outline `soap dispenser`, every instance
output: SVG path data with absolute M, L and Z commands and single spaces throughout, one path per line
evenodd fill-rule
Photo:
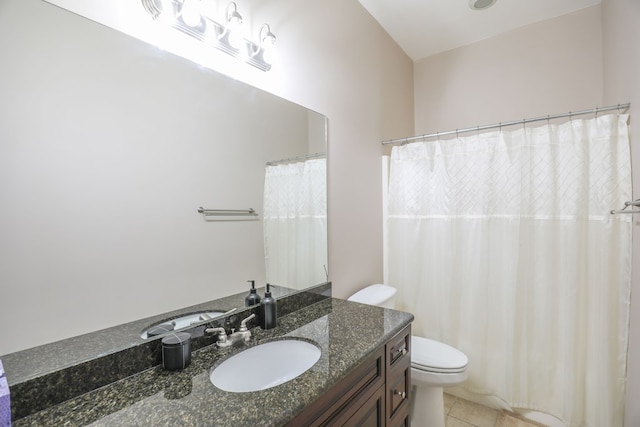
M 245 306 L 247 307 L 255 305 L 260 303 L 261 299 L 259 295 L 257 293 L 255 287 L 255 281 L 253 280 L 249 280 L 251 281 L 247 281 L 252 284 L 251 285 L 250 293 L 245 299 Z
M 260 324 L 263 329 L 271 329 L 276 327 L 277 315 L 277 311 L 276 300 L 272 296 L 270 290 L 270 284 L 266 284 L 266 290 L 265 295 L 261 302 L 259 313 L 260 313 Z

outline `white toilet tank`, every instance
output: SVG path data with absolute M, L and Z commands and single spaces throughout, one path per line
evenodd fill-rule
M 395 308 L 395 295 L 397 291 L 396 288 L 382 284 L 373 284 L 362 289 L 351 296 L 346 300 L 365 304 L 378 306 L 391 309 Z

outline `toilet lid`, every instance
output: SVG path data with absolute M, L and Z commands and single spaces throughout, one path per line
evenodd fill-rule
M 441 342 L 421 337 L 411 336 L 412 349 L 411 362 L 412 366 L 418 369 L 434 372 L 452 373 L 463 371 L 466 367 L 468 363 L 468 359 L 466 355 L 455 348 Z
M 371 305 L 378 305 L 384 303 L 396 294 L 397 290 L 396 288 L 382 284 L 373 284 L 375 285 L 370 285 L 354 294 L 346 300 Z

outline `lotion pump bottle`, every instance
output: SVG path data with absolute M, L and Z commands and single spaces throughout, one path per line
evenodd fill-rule
M 252 306 L 260 303 L 261 299 L 259 295 L 257 293 L 255 287 L 255 281 L 253 280 L 249 280 L 251 281 L 247 281 L 252 284 L 251 285 L 250 293 L 245 299 L 245 306 Z
M 271 329 L 276 327 L 277 315 L 277 311 L 276 300 L 272 296 L 270 290 L 270 284 L 266 284 L 266 290 L 264 298 L 262 299 L 259 312 L 260 312 L 260 324 L 263 329 Z

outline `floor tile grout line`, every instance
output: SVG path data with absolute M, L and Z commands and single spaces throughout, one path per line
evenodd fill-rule
M 480 427 L 473 422 L 476 420 L 467 420 L 454 415 L 451 415 L 456 404 L 463 402 L 467 407 L 480 408 L 485 408 L 489 410 L 496 411 L 497 415 L 492 427 L 502 427 L 506 425 L 507 417 L 517 421 L 521 427 L 539 427 L 539 424 L 530 423 L 522 419 L 515 414 L 505 410 L 499 410 L 490 408 L 486 406 L 457 397 L 458 396 L 448 395 L 447 399 L 453 399 L 447 410 L 445 405 L 445 419 L 450 418 L 474 427 Z
M 451 415 L 447 415 L 447 418 L 451 418 L 461 422 L 465 424 L 467 424 L 472 427 L 480 427 L 475 424 L 473 424 L 468 421 Z

